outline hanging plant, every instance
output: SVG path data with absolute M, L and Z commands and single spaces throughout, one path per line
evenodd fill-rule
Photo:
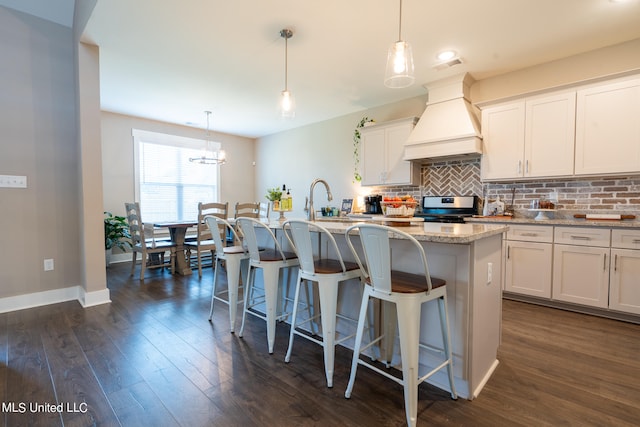
M 354 128 L 353 145 L 354 169 L 354 180 L 358 182 L 362 181 L 362 176 L 360 175 L 359 168 L 360 161 L 359 157 L 359 153 L 361 137 L 360 129 L 366 126 L 365 124 L 374 122 L 374 120 L 367 117 L 363 117 L 358 123 L 355 129 Z

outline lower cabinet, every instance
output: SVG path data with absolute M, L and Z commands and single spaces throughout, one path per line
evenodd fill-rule
M 612 232 L 611 264 L 610 271 L 609 298 L 609 308 L 614 310 L 637 314 L 640 314 L 640 230 L 623 230 L 617 229 Z
M 636 229 L 595 227 L 511 224 L 504 243 L 504 292 L 523 295 L 640 315 L 640 230 Z
M 505 291 L 544 298 L 551 298 L 552 252 L 553 226 L 545 226 L 515 225 L 510 227 L 507 233 L 505 272 Z
M 575 227 L 555 227 L 554 234 L 554 254 L 552 299 L 603 308 L 608 308 L 609 270 L 610 238 L 611 234 L 610 229 Z

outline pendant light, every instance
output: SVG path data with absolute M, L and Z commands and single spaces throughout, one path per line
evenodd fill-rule
M 217 164 L 221 165 L 226 163 L 226 155 L 223 149 L 216 152 L 214 151 L 212 142 L 210 140 L 210 134 L 209 130 L 210 122 L 211 111 L 205 111 L 207 118 L 207 123 L 205 145 L 201 156 L 197 157 L 189 158 L 189 161 L 193 163 L 213 165 Z
M 401 33 L 402 23 L 402 0 L 400 0 L 399 27 L 398 41 L 392 44 L 389 49 L 384 82 L 385 86 L 392 88 L 402 88 L 407 87 L 413 84 L 415 79 L 414 74 L 414 67 L 412 51 L 410 44 L 406 42 L 402 41 Z
M 292 30 L 285 28 L 280 31 L 280 36 L 285 39 L 285 86 L 284 90 L 281 92 L 280 101 L 279 107 L 281 116 L 284 118 L 291 118 L 295 117 L 295 105 L 293 96 L 288 89 L 288 39 L 293 36 Z

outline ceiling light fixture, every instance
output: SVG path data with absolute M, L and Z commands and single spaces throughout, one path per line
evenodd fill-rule
M 455 57 L 456 56 L 456 52 L 452 50 L 441 51 L 437 56 L 437 59 L 440 61 L 446 61 L 451 59 Z
M 402 88 L 410 86 L 414 83 L 414 67 L 412 51 L 410 44 L 406 42 L 402 41 L 401 33 L 402 23 L 402 0 L 400 0 L 399 27 L 398 41 L 392 44 L 389 48 L 384 82 L 385 86 L 392 88 Z
M 207 122 L 206 135 L 205 146 L 202 155 L 198 157 L 189 158 L 189 161 L 193 163 L 213 165 L 219 164 L 221 165 L 226 163 L 226 153 L 222 150 L 214 151 L 210 138 L 209 128 L 210 122 L 211 111 L 205 111 L 207 118 Z
M 285 89 L 281 92 L 280 101 L 280 113 L 283 118 L 291 118 L 295 117 L 295 105 L 293 96 L 288 89 L 288 39 L 293 36 L 292 30 L 285 28 L 280 31 L 280 36 L 285 39 Z

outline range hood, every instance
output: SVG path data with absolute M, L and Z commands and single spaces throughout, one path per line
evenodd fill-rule
M 482 137 L 480 130 L 478 109 L 470 104 L 468 95 L 470 86 L 475 82 L 469 74 L 465 73 L 425 85 L 429 95 L 429 99 L 425 110 L 405 144 L 404 151 L 404 160 L 422 160 L 468 156 L 479 156 L 482 152 Z

